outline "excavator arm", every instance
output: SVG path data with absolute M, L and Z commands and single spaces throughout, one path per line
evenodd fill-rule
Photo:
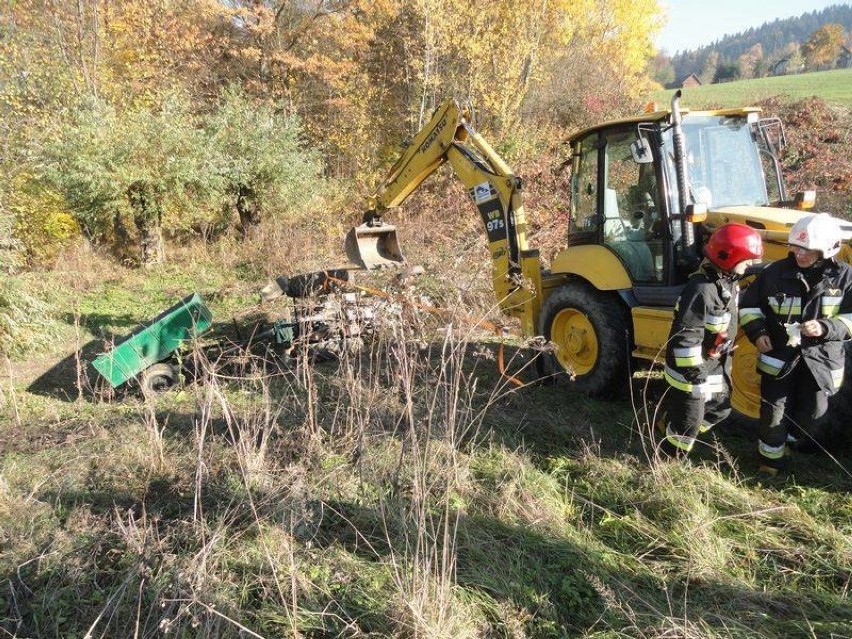
M 362 224 L 351 230 L 346 240 L 346 251 L 350 260 L 362 268 L 371 269 L 404 263 L 395 228 L 381 220 L 384 212 L 398 206 L 443 164 L 448 163 L 466 188 L 480 214 L 487 235 L 492 262 L 492 279 L 497 302 L 504 311 L 521 319 L 524 334 L 536 335 L 541 295 L 541 272 L 538 251 L 529 249 L 526 238 L 527 225 L 523 207 L 521 181 L 485 139 L 475 131 L 467 119 L 467 115 L 454 100 L 447 100 L 439 107 L 393 166 L 385 182 L 371 198 Z

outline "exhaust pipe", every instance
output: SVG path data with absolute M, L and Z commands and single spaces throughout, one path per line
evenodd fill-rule
M 689 203 L 688 187 L 687 162 L 685 147 L 685 138 L 682 127 L 682 118 L 679 103 L 683 91 L 677 90 L 674 94 L 671 101 L 672 121 L 672 136 L 675 170 L 678 193 L 678 216 L 680 223 L 680 238 L 674 238 L 679 250 L 676 259 L 678 266 L 685 272 L 692 272 L 697 265 L 698 260 L 696 250 L 695 232 L 692 224 L 688 217 L 687 210 Z
M 679 100 L 682 95 L 681 90 L 677 90 L 674 94 L 671 101 L 672 121 L 672 135 L 676 176 L 679 198 L 679 214 L 684 215 L 687 204 L 686 156 L 685 151 L 685 144 L 682 126 L 682 119 L 679 104 Z

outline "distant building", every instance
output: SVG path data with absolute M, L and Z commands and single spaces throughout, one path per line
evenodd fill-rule
M 701 81 L 697 75 L 693 73 L 689 75 L 682 79 L 679 83 L 681 88 L 692 88 L 697 87 L 702 85 Z
M 785 75 L 789 73 L 790 67 L 790 62 L 789 58 L 783 58 L 779 60 L 771 67 L 770 74 L 774 76 Z

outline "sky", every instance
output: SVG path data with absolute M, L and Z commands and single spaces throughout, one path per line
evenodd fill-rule
M 660 0 L 668 16 L 668 23 L 657 39 L 657 46 L 672 55 L 681 50 L 694 49 L 720 39 L 726 35 L 731 35 L 779 18 L 794 17 L 833 5 L 846 5 L 851 3 L 842 0 L 666 0 Z

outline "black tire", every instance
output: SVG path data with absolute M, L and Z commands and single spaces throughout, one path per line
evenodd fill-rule
M 176 367 L 171 364 L 162 362 L 153 365 L 143 371 L 140 380 L 140 385 L 143 395 L 150 397 L 155 397 L 166 392 L 175 386 L 178 381 L 178 371 Z
M 543 381 L 565 382 L 571 389 L 593 396 L 621 396 L 629 386 L 630 342 L 629 324 L 624 303 L 613 293 L 597 291 L 585 282 L 571 282 L 554 290 L 544 303 L 540 318 L 539 331 L 554 348 L 540 354 L 536 362 Z

